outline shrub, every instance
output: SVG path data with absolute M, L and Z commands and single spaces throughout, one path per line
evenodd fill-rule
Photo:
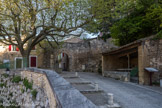
M 13 95 L 13 93 L 9 93 L 9 96 L 12 97 Z
M 12 80 L 12 82 L 18 83 L 23 80 L 21 78 L 20 76 L 14 76 Z
M 2 86 L 6 87 L 6 83 L 0 83 L 0 87 L 4 87 Z
M 0 83 L 0 87 L 3 87 L 4 85 L 4 83 Z
M 26 88 L 26 91 L 28 89 L 32 89 L 32 85 L 34 85 L 28 81 L 29 80 L 25 78 L 23 81 L 23 83 Z
M 9 75 L 5 73 L 1 75 L 5 77 L 5 78 L 9 77 Z
M 26 91 L 23 89 L 21 89 L 21 92 L 24 93 Z
M 33 98 L 36 99 L 37 93 L 37 92 L 34 88 L 34 91 L 33 89 L 31 93 Z

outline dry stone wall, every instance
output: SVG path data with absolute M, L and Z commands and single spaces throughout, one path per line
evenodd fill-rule
M 24 78 L 27 78 L 28 80 L 33 82 L 33 84 L 38 86 L 39 87 L 43 88 L 45 91 L 47 95 L 49 102 L 50 108 L 56 108 L 57 104 L 57 102 L 51 87 L 49 82 L 45 74 L 40 72 L 41 73 L 37 72 L 34 72 L 26 70 L 25 70 L 21 72 L 21 76 Z
M 61 49 L 60 49 L 59 53 L 66 53 L 68 55 L 69 59 L 69 71 L 77 71 L 94 72 L 99 72 L 97 71 L 103 67 L 101 67 L 102 61 L 102 54 L 100 53 L 111 50 L 117 47 L 112 43 L 112 39 L 110 38 L 111 39 L 107 39 L 106 43 L 104 40 L 100 39 L 85 40 L 81 42 L 77 43 L 65 43 Z M 57 55 L 55 60 L 56 61 L 57 59 Z
M 146 55 L 143 55 L 147 57 L 145 58 L 149 58 L 145 61 L 145 64 L 147 64 L 147 66 L 155 68 L 159 70 L 159 71 L 158 73 L 154 73 L 153 78 L 154 81 L 158 81 L 159 83 L 159 78 L 161 78 L 162 80 L 162 39 L 158 40 L 155 40 L 151 39 L 146 41 L 143 43 L 144 48 L 146 49 L 145 51 Z
M 44 64 L 40 65 L 40 68 L 49 68 L 53 69 L 57 71 L 59 71 L 58 58 L 58 56 L 60 53 L 64 53 L 68 55 L 68 71 L 77 71 L 94 72 L 98 72 L 98 68 L 99 69 L 101 70 L 102 58 L 102 54 L 100 53 L 105 52 L 111 50 L 117 47 L 112 43 L 112 39 L 110 38 L 105 41 L 101 39 L 97 39 L 85 40 L 75 43 L 74 41 L 73 43 L 67 42 L 64 43 L 61 49 L 57 50 L 53 49 L 50 50 L 52 51 L 43 51 L 43 56 L 38 60 Z
M 32 80 L 35 85 L 42 87 L 45 89 L 45 94 L 46 92 L 49 102 L 50 108 L 97 108 L 97 106 L 95 105 L 89 100 L 84 96 L 77 90 L 73 87 L 72 88 L 71 84 L 64 79 L 54 71 L 50 70 L 41 69 L 33 68 L 29 68 L 21 72 L 21 74 L 22 76 L 27 78 L 28 80 Z
M 48 99 L 47 95 L 42 87 L 38 86 L 34 84 L 32 84 L 32 82 L 28 80 L 21 78 L 22 77 L 18 75 L 14 75 L 11 73 L 8 74 L 4 73 L 5 74 L 0 74 L 0 108 L 3 107 L 13 108 L 17 107 L 24 108 L 38 108 L 42 107 L 46 108 L 50 108 Z M 27 81 L 28 82 L 28 86 L 27 86 L 26 86 L 27 82 L 25 85 L 25 81 Z M 30 87 L 29 88 L 29 83 L 30 85 Z

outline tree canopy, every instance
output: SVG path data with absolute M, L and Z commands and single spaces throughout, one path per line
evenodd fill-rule
M 141 38 L 147 37 L 153 35 L 158 35 L 156 36 L 162 35 L 161 33 L 162 31 L 162 5 L 160 2 L 153 0 L 137 0 L 134 7 L 132 12 L 128 12 L 130 13 L 126 16 L 125 16 L 118 21 L 114 24 L 113 25 L 110 30 L 111 31 L 111 35 L 115 40 L 116 38 L 116 43 L 119 45 L 124 45 L 131 42 Z
M 15 45 L 19 48 L 21 53 L 23 57 L 29 56 L 31 49 L 37 44 L 48 37 L 53 37 L 53 39 L 56 37 L 64 37 L 70 35 L 79 28 L 80 28 L 91 21 L 92 17 L 88 10 L 91 8 L 88 3 L 87 0 L 0 0 L 0 42 L 1 42 L 7 45 Z M 78 35 L 80 34 L 79 32 Z
M 94 11 L 93 11 L 92 15 L 93 13 L 95 17 L 94 20 L 87 27 L 89 31 L 98 32 L 98 31 L 102 32 L 102 38 L 107 38 L 111 37 L 115 40 L 114 42 L 118 45 L 124 45 L 131 42 L 141 38 L 146 37 L 152 35 L 156 35 L 159 37 L 157 38 L 162 37 L 162 10 L 162 1 L 160 0 L 96 0 L 93 5 L 94 5 L 94 8 L 98 6 L 98 7 L 101 11 L 100 12 Z

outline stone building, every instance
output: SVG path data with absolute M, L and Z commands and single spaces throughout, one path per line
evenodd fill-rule
M 16 69 L 26 67 L 27 63 L 27 60 L 22 57 L 20 52 L 18 48 L 16 46 L 12 45 L 5 45 L 1 43 L 0 46 L 0 66 L 1 70 L 3 68 L 7 68 L 7 67 L 11 69 Z M 35 48 L 33 48 L 30 54 L 29 59 L 29 67 L 38 67 L 37 53 L 36 52 Z
M 160 78 L 162 78 L 162 39 L 158 40 L 156 40 L 152 37 L 148 37 L 150 38 L 141 39 L 131 43 L 123 46 L 114 50 L 102 53 L 102 74 L 105 76 L 107 76 L 122 79 L 123 77 L 123 80 L 129 80 L 129 76 L 133 76 L 134 68 L 137 68 L 137 74 L 136 76 L 139 83 L 140 84 L 150 84 L 150 73 L 145 70 L 145 68 L 149 67 L 154 68 L 159 70 L 159 72 L 154 72 L 152 78 L 153 82 L 159 82 Z
M 63 46 L 60 50 L 59 53 L 64 54 L 62 55 L 66 56 L 66 61 L 64 58 L 62 65 L 65 65 L 65 66 L 62 66 L 63 69 L 63 70 L 72 71 L 77 71 L 94 72 L 98 72 L 101 70 L 102 58 L 101 60 L 102 54 L 100 54 L 104 51 L 108 51 L 113 49 L 117 47 L 111 42 L 112 40 L 111 38 L 106 41 L 106 42 L 101 39 L 96 39 L 98 38 L 87 40 L 82 40 L 78 38 L 71 38 L 73 39 L 66 40 Z M 63 67 L 66 67 L 68 69 L 64 69 Z
M 48 65 L 45 67 L 46 65 L 42 65 L 41 68 L 52 68 L 56 70 L 57 71 L 78 71 L 91 72 L 95 72 L 102 71 L 102 59 L 101 59 L 103 50 L 104 51 L 108 51 L 113 49 L 117 47 L 112 43 L 112 39 L 110 38 L 105 42 L 104 40 L 95 38 L 96 39 L 91 39 L 83 40 L 77 37 L 76 37 L 66 40 L 62 46 L 62 48 L 56 51 L 53 50 L 55 49 L 52 49 L 53 51 L 44 52 L 44 55 L 42 52 L 42 58 L 46 58 L 47 59 L 42 61 L 46 62 L 44 61 L 48 62 L 43 64 L 48 64 L 50 60 L 50 65 Z

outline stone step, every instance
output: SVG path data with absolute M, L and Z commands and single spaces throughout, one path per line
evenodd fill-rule
M 92 84 L 92 82 L 87 82 L 83 81 L 85 82 L 73 82 L 70 84 L 74 85 L 72 84 L 81 85 L 84 84 L 82 85 L 87 84 Z
M 67 79 L 76 78 L 81 78 L 78 76 L 63 76 L 63 78 Z
M 101 93 L 105 91 L 102 90 L 81 90 L 79 91 L 84 94 L 88 94 Z

